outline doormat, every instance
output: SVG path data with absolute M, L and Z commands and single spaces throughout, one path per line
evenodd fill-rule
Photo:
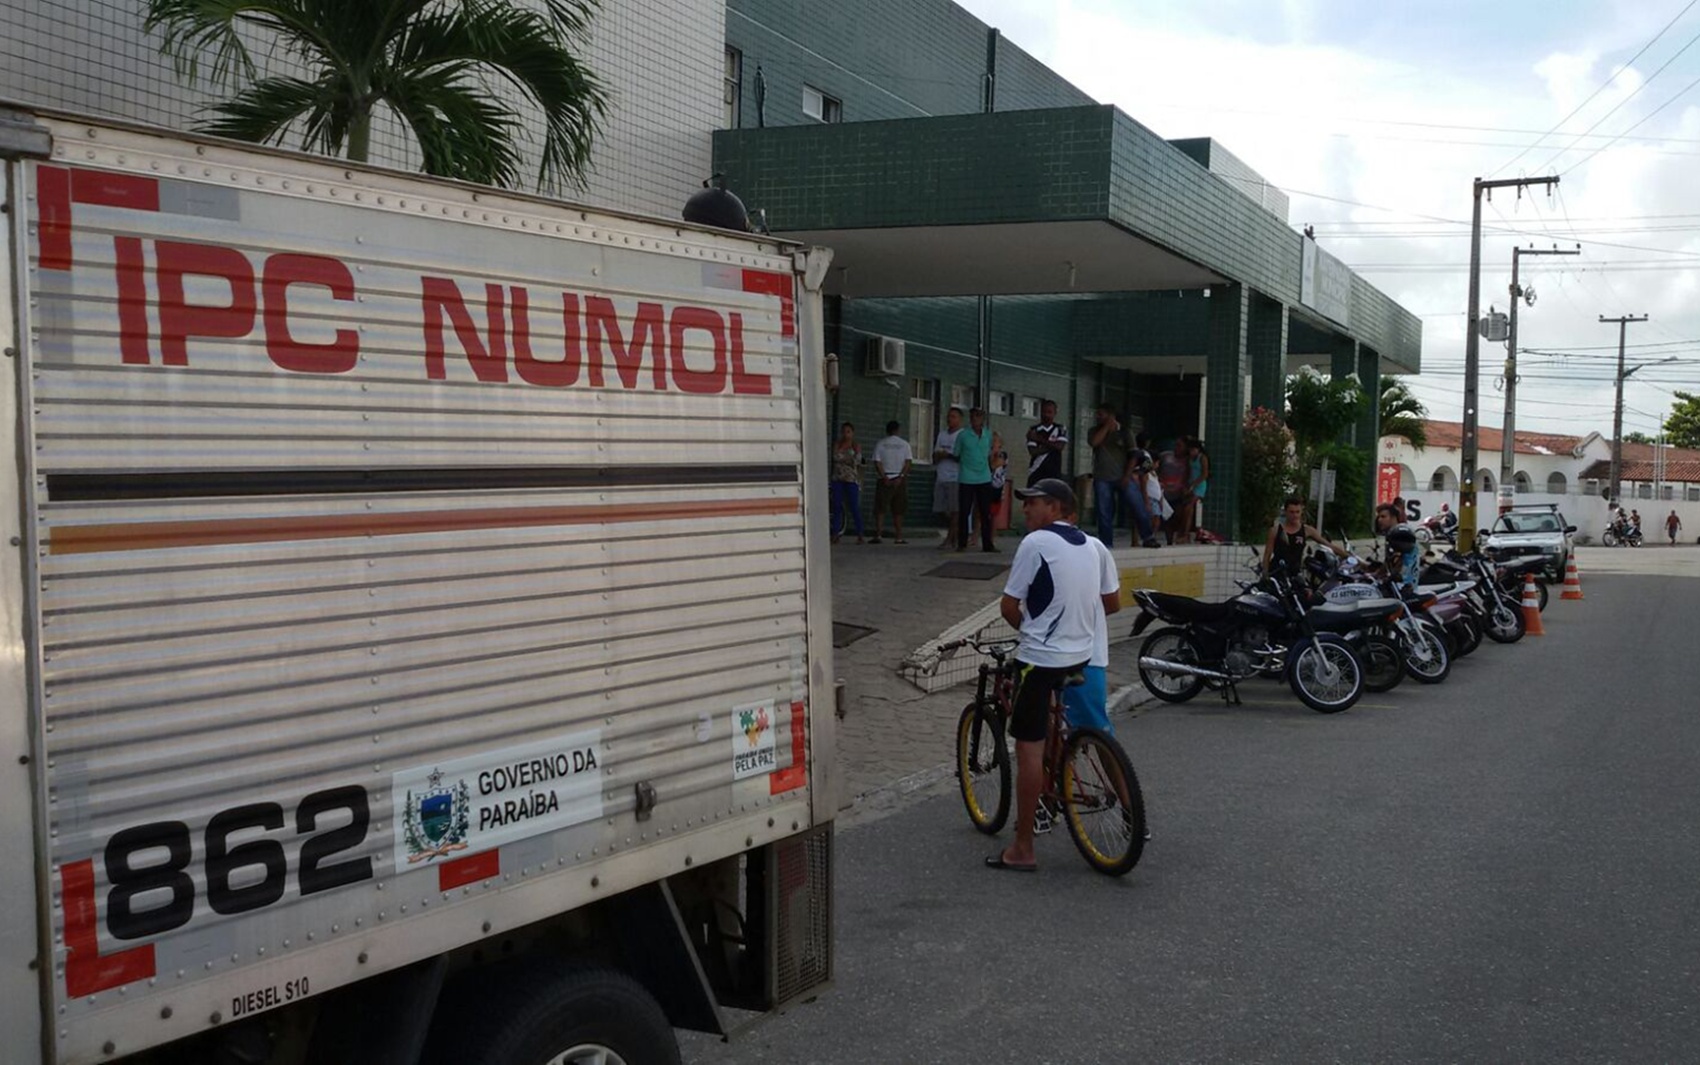
M 949 561 L 921 574 L 925 576 L 967 580 L 990 580 L 1004 573 L 1008 568 L 1006 563 L 957 561 Z
M 838 648 L 845 648 L 857 641 L 876 632 L 875 628 L 854 625 L 846 623 L 833 622 L 833 647 Z

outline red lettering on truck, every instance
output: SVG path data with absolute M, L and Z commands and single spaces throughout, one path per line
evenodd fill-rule
M 666 358 L 663 322 L 664 313 L 661 303 L 639 302 L 632 324 L 632 334 L 629 344 L 624 336 L 613 300 L 588 294 L 585 298 L 585 317 L 587 329 L 587 374 L 591 387 L 604 387 L 602 356 L 606 351 L 626 389 L 636 388 L 646 346 L 653 366 L 653 387 L 657 392 L 666 390 Z
M 329 342 L 315 343 L 298 340 L 290 331 L 288 323 L 288 291 L 291 285 L 310 285 L 326 288 L 334 300 L 352 302 L 355 298 L 354 279 L 347 266 L 338 260 L 318 255 L 284 253 L 270 256 L 264 264 L 261 286 L 266 348 L 272 361 L 285 370 L 307 373 L 342 373 L 353 369 L 358 362 L 359 334 L 353 329 L 337 329 Z
M 187 366 L 187 340 L 191 337 L 240 339 L 252 332 L 256 309 L 253 268 L 241 251 L 221 246 L 158 240 L 155 245 L 161 360 L 166 365 Z M 230 286 L 228 303 L 190 303 L 186 296 L 185 277 L 217 278 Z
M 772 395 L 772 379 L 747 366 L 743 314 L 701 306 L 640 300 L 628 311 L 609 296 L 561 292 L 561 357 L 539 357 L 534 349 L 532 293 L 525 287 L 484 282 L 482 326 L 456 280 L 429 275 L 420 277 L 420 309 L 426 378 L 445 381 L 450 377 L 448 332 L 478 383 L 509 383 L 509 352 L 519 381 L 538 387 L 570 387 L 581 381 L 594 389 L 610 386 L 608 366 L 623 388 L 701 394 Z M 334 303 L 356 305 L 361 301 L 350 266 L 335 257 L 289 252 L 253 257 L 238 248 L 216 244 L 115 235 L 113 239 L 120 361 L 130 366 L 160 366 L 187 367 L 191 341 L 242 341 L 260 328 L 269 360 L 291 373 L 338 374 L 354 370 L 360 359 L 360 330 L 339 323 L 328 340 L 304 340 L 290 328 L 290 302 L 304 288 L 322 288 Z M 159 180 L 89 169 L 37 167 L 39 262 L 43 269 L 72 269 L 73 203 L 159 212 Z M 742 290 L 779 299 L 782 340 L 796 341 L 794 278 L 779 271 L 743 270 Z M 158 333 L 150 334 L 150 295 Z M 150 252 L 153 293 L 149 291 Z

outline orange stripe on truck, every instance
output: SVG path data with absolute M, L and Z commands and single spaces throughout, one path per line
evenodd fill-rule
M 629 504 L 423 511 L 398 513 L 360 513 L 305 517 L 69 525 L 54 527 L 48 538 L 49 553 L 57 555 L 166 549 L 187 547 L 549 526 L 646 522 L 694 518 L 796 514 L 800 506 L 795 499 L 760 499 L 756 500 L 726 500 L 674 505 Z

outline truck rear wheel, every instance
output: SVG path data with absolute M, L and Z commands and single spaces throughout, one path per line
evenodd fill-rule
M 569 963 L 520 964 L 492 979 L 476 972 L 468 985 L 478 988 L 463 998 L 446 993 L 438 1004 L 428 1058 L 442 1065 L 679 1065 L 680 1054 L 674 1032 L 659 1005 L 639 983 L 620 971 L 600 965 Z

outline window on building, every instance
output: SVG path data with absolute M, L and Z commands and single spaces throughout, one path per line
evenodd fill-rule
M 1529 493 L 1532 489 L 1532 485 L 1531 480 L 1527 473 L 1520 471 L 1514 473 L 1514 492 L 1518 494 Z
M 1663 500 L 1670 501 L 1674 500 L 1674 485 L 1665 484 L 1661 486 L 1661 491 L 1660 495 Z
M 995 415 L 1012 415 L 1014 411 L 1014 395 L 1009 392 L 993 390 L 989 394 L 989 413 Z
M 1552 472 L 1547 479 L 1547 493 L 1562 495 L 1567 491 L 1567 478 L 1562 472 Z
M 1484 472 L 1478 472 L 1479 484 L 1479 490 L 1481 494 L 1489 496 L 1493 495 L 1496 489 L 1496 482 L 1491 474 Z
M 1596 478 L 1590 478 L 1586 480 L 1585 490 L 1588 495 L 1596 496 L 1601 494 L 1601 488 L 1600 481 Z
M 842 121 L 842 102 L 816 88 L 805 85 L 803 89 L 803 110 L 806 116 L 825 123 L 838 123 Z
M 965 415 L 974 407 L 978 405 L 977 390 L 975 386 L 967 385 L 951 385 L 951 406 L 960 408 Z
M 1700 502 L 1700 485 L 1688 485 L 1685 491 L 1685 500 L 1688 502 Z
M 740 127 L 742 56 L 738 49 L 726 46 L 724 65 L 724 105 L 723 128 L 736 129 Z
M 1637 498 L 1644 499 L 1652 499 L 1652 486 L 1648 483 L 1638 483 L 1635 492 Z
M 1037 397 L 1029 396 L 1022 396 L 1020 400 L 1020 412 L 1023 419 L 1037 419 L 1040 415 L 1041 400 Z
M 1455 490 L 1458 484 L 1456 474 L 1448 466 L 1441 466 L 1434 471 L 1429 482 L 1429 491 L 1438 492 L 1449 492 Z
M 933 444 L 938 430 L 937 406 L 938 381 L 930 379 L 911 378 L 909 402 L 909 441 L 917 464 L 931 464 Z

